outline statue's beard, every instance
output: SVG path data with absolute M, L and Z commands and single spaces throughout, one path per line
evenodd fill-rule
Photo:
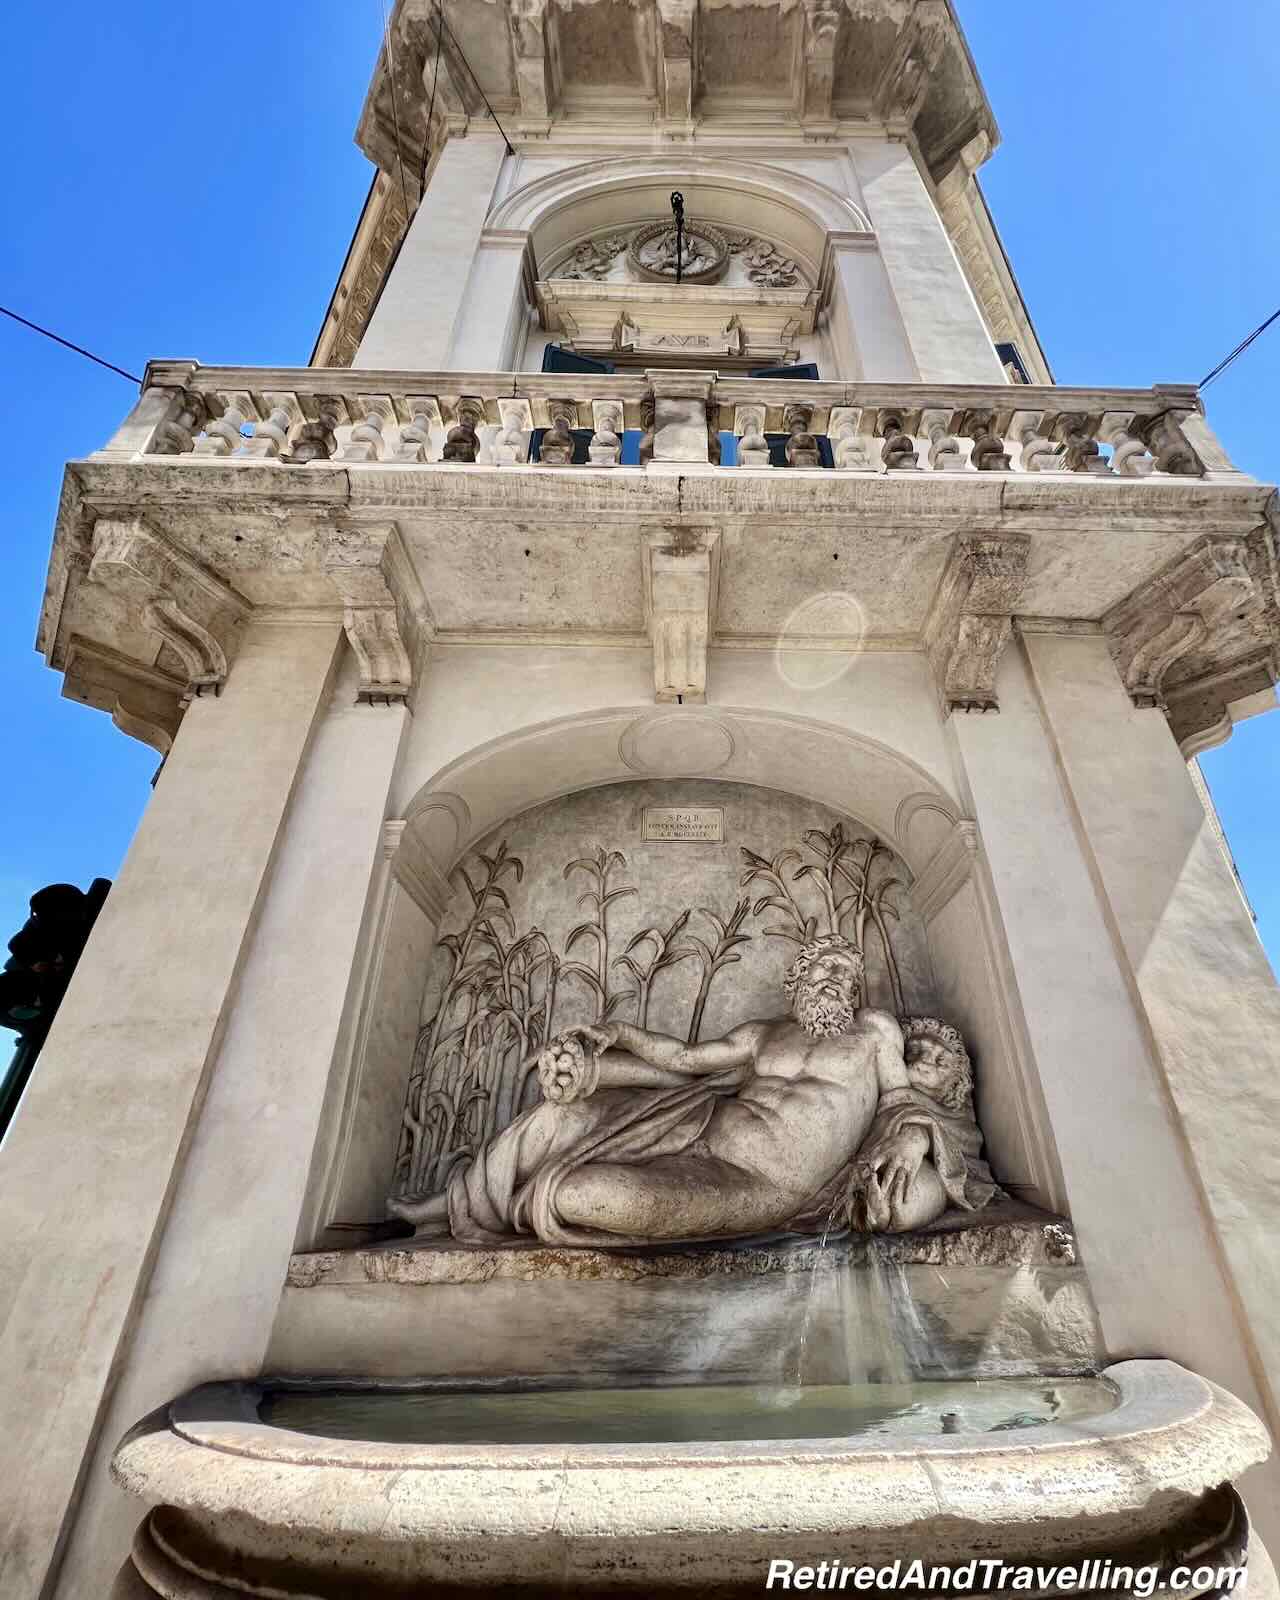
M 851 1032 L 857 1008 L 854 1002 L 833 1000 L 810 985 L 802 985 L 795 994 L 793 1005 L 793 1015 L 802 1028 L 812 1036 L 836 1037 Z

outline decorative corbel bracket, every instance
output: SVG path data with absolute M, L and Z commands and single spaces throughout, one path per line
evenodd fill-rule
M 342 601 L 344 628 L 359 668 L 358 704 L 393 704 L 406 702 L 412 691 L 414 678 L 413 665 L 425 629 L 426 607 L 411 560 L 396 527 L 339 529 L 330 534 L 324 568 Z
M 832 101 L 836 47 L 844 7 L 833 0 L 805 0 L 804 11 L 800 96 L 800 117 L 811 131 L 815 124 L 830 125 L 833 130 Z
M 1217 620 L 1230 612 L 1238 616 L 1256 602 L 1255 588 L 1242 539 L 1204 538 L 1167 570 L 1145 582 L 1101 618 L 1125 687 L 1136 707 L 1165 707 L 1164 680 L 1177 661 L 1206 642 Z
M 513 52 L 516 79 L 525 131 L 544 131 L 548 128 L 554 107 L 555 99 L 547 32 L 550 25 L 548 0 L 506 0 L 507 17 Z
M 696 40 L 697 0 L 657 0 L 660 50 L 659 79 L 663 101 L 663 112 L 667 120 L 687 124 L 692 123 L 696 72 Z
M 1206 536 L 1111 609 L 1101 620 L 1123 683 L 1136 707 L 1161 709 L 1187 758 L 1226 739 L 1237 721 L 1275 705 L 1280 666 L 1280 587 L 1277 583 L 1275 537 L 1280 517 L 1269 509 L 1267 522 L 1245 538 Z
M 94 527 L 87 581 L 99 584 L 136 606 L 142 626 L 159 636 L 163 646 L 157 668 L 164 673 L 163 651 L 167 649 L 173 659 L 174 675 L 182 674 L 187 698 L 207 693 L 218 693 L 227 676 L 240 630 L 250 608 L 236 591 L 181 550 L 174 547 L 139 518 L 116 520 L 101 518 Z
M 658 703 L 701 704 L 706 700 L 708 643 L 712 630 L 718 584 L 718 530 L 678 528 L 665 533 L 647 535 L 644 553 L 645 615 L 653 651 L 655 699 Z
M 999 710 L 995 684 L 999 662 L 1012 630 L 1012 617 L 1025 585 L 1030 547 L 1029 536 L 1005 534 L 958 538 L 942 576 L 925 631 L 925 644 L 946 712 Z
M 105 645 L 73 634 L 68 642 L 63 667 L 63 696 L 107 712 L 120 730 L 154 748 L 162 755 L 168 755 L 182 718 L 186 686 L 181 679 L 143 665 Z

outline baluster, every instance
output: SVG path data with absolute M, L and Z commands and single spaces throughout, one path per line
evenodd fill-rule
M 264 394 L 263 399 L 270 408 L 267 418 L 255 424 L 252 437 L 243 445 L 243 453 L 250 459 L 273 460 L 281 456 L 287 448 L 291 429 L 295 423 L 301 420 L 301 412 L 295 396 L 291 394 Z
M 1112 470 L 1121 476 L 1146 477 L 1153 471 L 1155 464 L 1149 457 L 1146 444 L 1131 432 L 1134 420 L 1134 412 L 1111 412 L 1103 414 L 1098 437 L 1112 448 Z
M 390 396 L 361 394 L 357 397 L 359 406 L 364 413 L 364 420 L 353 426 L 340 458 L 344 462 L 360 463 L 382 460 L 386 446 L 384 426 L 394 419 L 394 408 Z
M 946 471 L 961 471 L 966 468 L 959 440 L 952 431 L 954 425 L 953 414 L 950 410 L 927 409 L 922 412 L 921 424 L 925 437 L 930 439 L 929 465 L 933 470 Z
M 972 463 L 978 471 L 1008 471 L 1010 466 L 1010 459 L 1004 448 L 1004 441 L 996 432 L 994 426 L 994 413 L 989 410 L 968 410 L 961 419 L 960 432 L 973 440 Z
M 831 410 L 829 424 L 829 435 L 833 442 L 833 455 L 836 467 L 843 470 L 875 471 L 874 465 L 863 443 L 864 414 L 859 407 L 836 407 Z
M 615 467 L 619 462 L 624 424 L 623 406 L 619 400 L 592 400 L 591 405 L 594 431 L 588 447 L 588 456 L 593 465 L 601 467 Z
M 475 464 L 480 446 L 475 426 L 484 420 L 484 404 L 482 398 L 462 396 L 455 402 L 453 409 L 456 420 L 455 424 L 448 432 L 443 451 L 443 461 L 464 464 Z
M 160 424 L 156 428 L 148 454 L 174 456 L 193 452 L 197 435 L 208 421 L 209 413 L 203 396 L 194 391 L 183 391 L 177 416 Z
M 204 434 L 194 442 L 193 453 L 197 455 L 224 458 L 243 450 L 247 440 L 240 430 L 248 418 L 248 413 L 254 409 L 248 396 L 223 396 L 224 409 L 220 417 L 212 418 L 206 422 Z
M 909 414 L 896 408 L 883 408 L 878 412 L 876 434 L 883 439 L 881 458 L 886 470 L 916 470 L 918 466 L 918 455 L 908 426 Z
M 391 458 L 398 464 L 423 464 L 429 461 L 432 444 L 432 429 L 442 427 L 442 417 L 436 396 L 409 395 L 404 398 L 403 405 L 411 419 L 400 427 L 398 445 Z
M 1062 413 L 1056 417 L 1052 436 L 1065 447 L 1063 464 L 1068 471 L 1089 473 L 1095 475 L 1108 475 L 1112 469 L 1101 455 L 1091 419 L 1084 413 Z
M 816 468 L 821 466 L 817 439 L 809 430 L 814 408 L 808 405 L 792 403 L 783 406 L 783 423 L 788 431 L 788 437 L 784 446 L 784 452 L 788 466 L 795 468 Z
M 311 462 L 331 460 L 337 448 L 335 429 L 349 419 L 345 403 L 340 397 L 332 395 L 317 395 L 311 399 L 317 413 L 315 417 L 304 422 L 298 433 L 290 456 L 280 458 L 289 464 L 303 466 Z
M 771 466 L 768 441 L 765 435 L 766 409 L 762 404 L 737 405 L 734 415 L 734 431 L 739 439 L 737 457 L 739 466 L 764 467 Z
M 1135 431 L 1144 442 L 1154 458 L 1155 470 L 1173 475 L 1190 476 L 1204 476 L 1204 467 L 1195 451 L 1181 430 L 1177 416 L 1172 412 L 1165 412 L 1153 417 L 1135 418 Z
M 528 460 L 530 436 L 533 428 L 532 410 L 528 398 L 504 399 L 497 402 L 502 428 L 495 440 L 492 449 L 495 463 L 499 465 L 525 464 Z
M 573 401 L 564 399 L 548 399 L 547 410 L 552 423 L 543 435 L 540 446 L 540 462 L 548 466 L 571 465 L 574 447 L 571 428 L 577 422 L 577 407 Z
M 1054 469 L 1058 462 L 1058 454 L 1052 442 L 1041 433 L 1044 412 L 1019 410 L 1013 413 L 1010 426 L 1010 437 L 1021 446 L 1020 469 L 1027 472 L 1038 472 Z

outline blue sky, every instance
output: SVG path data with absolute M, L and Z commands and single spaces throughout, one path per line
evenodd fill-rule
M 303 9 L 214 13 L 161 0 L 26 7 L 7 31 L 0 78 L 15 143 L 6 164 L 6 226 L 0 248 L 0 301 L 139 374 L 149 357 L 192 357 L 207 363 L 306 364 L 372 174 L 351 139 L 381 34 L 380 0 L 313 0 Z M 959 10 L 1006 141 L 983 172 L 987 194 L 1058 381 L 1096 386 L 1196 380 L 1280 302 L 1280 163 L 1275 162 L 1280 46 L 1272 0 L 1236 0 L 1228 25 L 1186 0 L 1158 10 L 1081 0 L 1069 9 L 959 0 Z M 115 874 L 149 793 L 155 753 L 118 733 L 104 715 L 60 699 L 60 682 L 32 649 L 63 462 L 101 446 L 132 403 L 129 384 L 0 320 L 0 433 L 8 457 L 5 532 L 7 625 L 0 636 L 0 736 L 9 755 L 0 850 L 0 940 L 24 920 L 27 895 L 46 882 Z M 1274 963 L 1280 955 L 1280 861 L 1272 820 L 1280 779 L 1280 715 L 1253 719 L 1203 762 Z M 1280 390 L 1280 324 L 1207 392 L 1210 419 L 1239 465 L 1269 482 L 1280 476 L 1274 397 Z

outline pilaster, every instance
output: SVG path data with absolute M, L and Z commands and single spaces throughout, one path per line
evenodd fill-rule
M 50 1034 L 0 1162 L 0 1196 L 9 1244 L 0 1263 L 0 1356 L 8 1379 L 0 1389 L 0 1469 L 11 1490 L 0 1512 L 0 1589 L 14 1600 L 35 1600 L 44 1590 L 63 1522 L 78 1496 L 83 1463 L 103 1427 L 103 1400 L 127 1351 L 131 1322 L 143 1303 L 192 1132 L 198 1121 L 305 751 L 323 706 L 340 634 L 335 624 L 312 628 L 249 628 L 224 693 L 193 700 L 130 850 Z M 205 1281 L 224 1298 L 228 1279 L 211 1271 Z M 183 1339 L 200 1323 L 187 1306 Z
M 1224 1385 L 1264 1415 L 1275 1415 L 1271 1384 L 1257 1356 L 1276 1329 L 1274 1271 L 1257 1253 L 1276 1228 L 1274 1154 L 1268 1155 L 1276 1070 L 1257 1067 L 1278 1002 L 1266 964 L 1225 867 L 1159 712 L 1133 710 L 1099 635 L 1034 635 L 1006 652 L 999 671 L 999 717 L 953 717 L 948 725 L 982 840 L 1073 1219 L 1112 1357 L 1159 1351 Z M 1260 1470 L 1253 1507 L 1265 1527 L 1280 1479 L 1275 1465 Z M 1233 1215 L 1235 1257 L 1224 1250 L 1226 1213 Z M 1191 1123 L 1202 1119 L 1203 1138 L 1196 1142 Z M 1159 734 L 1164 757 L 1148 745 Z
M 382 949 L 374 931 L 383 905 L 378 891 L 388 877 L 382 830 L 391 784 L 410 717 L 404 703 L 371 707 L 355 703 L 356 660 L 347 657 L 331 684 L 295 783 L 288 822 L 259 901 L 256 926 L 244 927 L 242 965 L 225 1031 L 213 1050 L 203 1104 L 192 1108 L 186 1132 L 187 1154 L 174 1170 L 171 1208 L 159 1224 L 155 1262 L 136 1323 L 117 1351 L 118 1375 L 62 1565 L 56 1594 L 71 1600 L 90 1593 L 124 1560 L 137 1519 L 137 1505 L 110 1481 L 107 1462 L 117 1440 L 138 1418 L 215 1372 L 252 1378 L 262 1368 L 328 1100 L 339 1099 L 359 1060 L 357 1018 L 368 953 Z M 276 648 L 332 649 L 333 629 L 292 627 L 277 634 Z M 252 746 L 255 729 L 241 721 L 241 739 Z
M 355 369 L 386 367 L 429 369 L 450 366 L 450 345 L 471 296 L 471 268 L 505 154 L 505 145 L 499 134 L 472 130 L 464 137 L 451 137 L 436 164 L 430 187 L 430 200 L 418 208 L 351 365 Z M 504 327 L 510 308 L 504 305 L 499 313 Z
M 1165 1093 L 1191 1157 L 1246 1340 L 1257 1351 L 1257 1382 L 1273 1429 L 1280 1423 L 1280 1266 L 1273 1243 L 1280 1226 L 1280 1161 L 1274 1133 L 1280 1121 L 1280 997 L 1263 948 L 1183 758 L 1158 707 L 1139 708 L 1125 692 L 1104 638 L 1042 634 L 1025 639 L 1030 669 L 1062 770 L 1084 851 L 1096 877 L 1125 971 L 1140 1005 Z

